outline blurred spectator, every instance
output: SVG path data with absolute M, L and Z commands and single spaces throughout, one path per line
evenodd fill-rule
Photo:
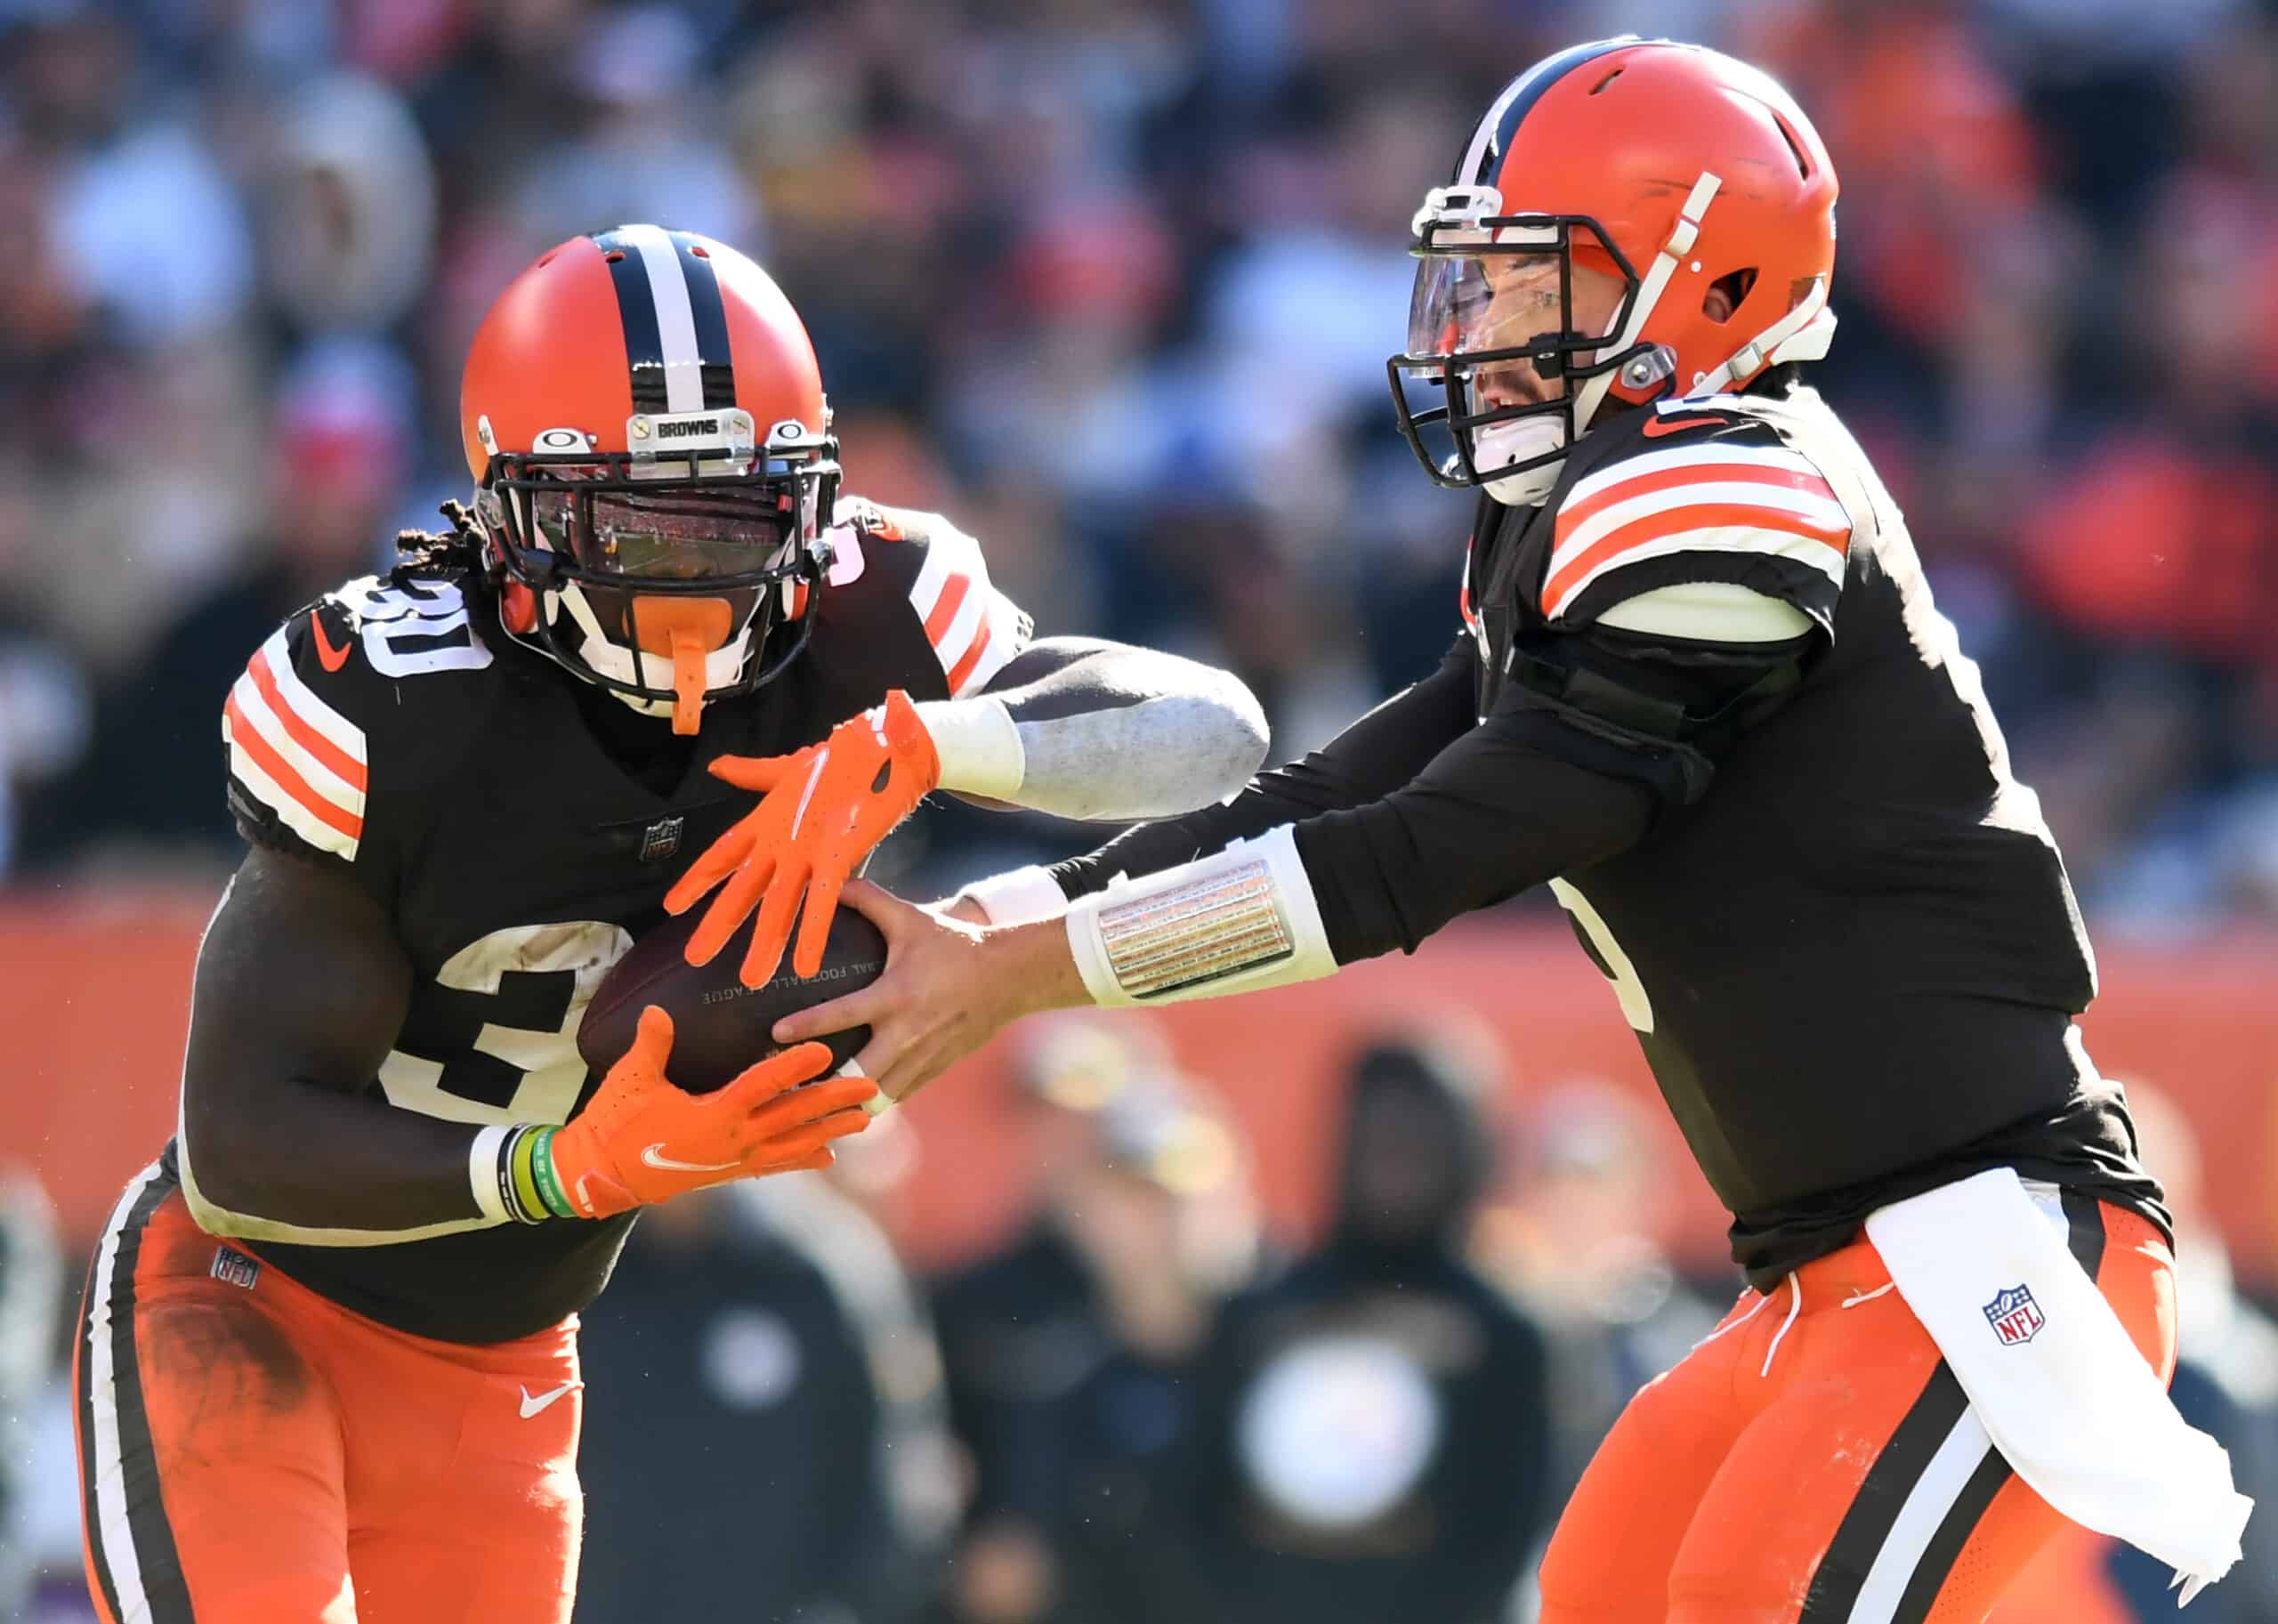
M 1171 1470 L 1185 1437 L 1192 1397 L 1186 1372 L 1220 1295 L 1243 1282 L 1252 1267 L 1254 1232 L 1239 1148 L 1227 1124 L 1151 1053 L 1143 1030 L 1134 1047 L 1109 1028 L 1080 1021 L 1048 1027 L 1025 1059 L 1030 1136 L 1036 1148 L 1044 1204 L 1033 1226 L 1010 1247 L 944 1282 L 935 1299 L 959 1432 L 974 1462 L 974 1496 L 944 1603 L 947 1617 L 985 1624 L 1192 1618 L 1176 1536 L 1180 1487 Z
M 1507 1159 L 1510 1168 L 1479 1227 L 1481 1261 L 1544 1327 L 1552 1350 L 1556 1497 L 1562 1503 L 1615 1418 L 1638 1388 L 1670 1368 L 1715 1328 L 1740 1282 L 1719 1281 L 1717 1295 L 1684 1281 L 1654 1240 L 1668 1165 L 1655 1154 L 1657 1123 L 1632 1096 L 1594 1077 L 1565 1082 L 1544 1094 L 1528 1113 Z
M 634 1624 L 651 1619 L 746 1618 L 810 1624 L 876 1624 L 915 1617 L 936 1580 L 956 1504 L 937 1350 L 918 1305 L 881 1231 L 823 1179 L 801 1177 L 734 1185 L 654 1208 L 634 1232 L 607 1300 L 585 1318 L 583 1377 L 612 1400 L 589 1411 L 579 1450 L 587 1514 L 577 1617 L 592 1624 Z
M 1503 1618 L 1525 1562 L 1552 1511 L 1550 1389 L 1543 1335 L 1468 1260 L 1466 1240 L 1491 1176 L 1492 1143 L 1483 1112 L 1498 1079 L 1474 1056 L 1401 1038 L 1366 1048 L 1353 1063 L 1336 1225 L 1322 1248 L 1229 1305 L 1199 1366 L 1193 1480 L 1183 1499 L 1183 1538 L 1204 1600 L 1183 1615 L 1255 1621 L 1482 1624 Z
M 436 224 L 435 180 L 421 133 L 402 101 L 376 81 L 337 74 L 309 85 L 294 99 L 279 130 L 263 225 L 271 295 L 281 313 L 305 332 L 384 330 L 408 311 L 426 288 Z
M 268 495 L 262 529 L 246 550 L 250 568 L 188 601 L 145 655 L 110 672 L 97 697 L 94 747 L 77 772 L 49 796 L 36 836 L 45 858 L 92 847 L 153 844 L 170 860 L 186 857 L 215 868 L 234 859 L 238 848 L 222 787 L 221 715 L 223 703 L 250 656 L 292 610 L 350 578 L 387 566 L 392 547 L 385 537 L 409 453 L 411 386 L 406 368 L 392 352 L 359 341 L 333 340 L 303 353 L 280 388 L 267 446 Z
M 23 1501 L 34 1453 L 35 1413 L 54 1340 L 55 1316 L 61 1301 L 62 1275 L 51 1210 L 38 1180 L 29 1170 L 11 1163 L 0 1163 L 0 1618 L 23 1618 L 35 1578 L 33 1554 L 28 1547 L 33 1532 Z

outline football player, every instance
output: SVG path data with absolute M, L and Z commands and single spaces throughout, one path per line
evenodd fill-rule
M 1460 632 L 1442 667 L 1304 761 L 1264 774 L 1232 803 L 1135 829 L 1085 858 L 986 880 L 944 909 L 921 912 L 866 886 L 847 893 L 887 933 L 889 972 L 862 991 L 777 1025 L 784 1040 L 868 1022 L 863 1069 L 900 1097 L 1014 1016 L 1043 1006 L 1156 1004 L 1292 984 L 1420 941 L 1457 916 L 1547 882 L 1609 982 L 1704 1174 L 1733 1214 L 1732 1251 L 1751 1285 L 1716 1334 L 1628 1407 L 1569 1504 L 1540 1572 L 1546 1621 L 1953 1620 L 1981 1617 L 2064 1515 L 2134 1540 L 2201 1581 L 2234 1561 L 2246 1508 L 2213 1442 L 2183 1426 L 2162 1391 L 2175 1355 L 2169 1218 L 2137 1156 L 2120 1089 L 2096 1074 L 2073 1023 L 2095 991 L 2094 965 L 2057 851 L 1927 584 L 1901 515 L 1860 447 L 1800 374 L 1829 347 L 1837 176 L 1818 133 L 1788 93 L 1756 69 L 1705 49 L 1628 37 L 1566 49 L 1509 83 L 1416 217 L 1410 350 L 1389 362 L 1401 426 L 1436 481 L 1480 490 L 1460 592 Z
M 1200 807 L 1238 789 L 1264 755 L 1263 719 L 1246 689 L 1224 674 L 1150 651 L 1076 639 L 1032 640 L 1028 618 L 992 584 L 977 543 L 945 521 L 840 497 L 836 448 L 810 340 L 785 295 L 749 258 L 703 236 L 636 224 L 561 244 L 505 289 L 472 342 L 460 410 L 475 500 L 390 576 L 353 581 L 295 614 L 254 652 L 223 708 L 230 803 L 252 846 L 210 925 L 198 960 L 177 1136 L 123 1193 L 93 1262 L 77 1356 L 90 1583 L 113 1621 L 568 1620 L 579 1532 L 578 1313 L 602 1287 L 638 1207 L 731 1178 L 824 1165 L 876 1089 L 856 1075 L 823 1079 L 820 1046 L 793 1047 L 709 1095 L 674 1088 L 670 1021 L 651 1008 L 630 1052 L 602 1078 L 590 1077 L 574 1043 L 582 1010 L 605 973 L 659 911 L 676 860 L 715 841 L 745 808 L 730 762 L 803 747 L 876 776 L 886 747 L 898 781 L 1071 815 L 1127 819 Z

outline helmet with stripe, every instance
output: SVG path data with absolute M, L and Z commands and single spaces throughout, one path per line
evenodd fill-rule
M 755 689 L 782 673 L 805 643 L 807 598 L 823 584 L 839 465 L 814 351 L 799 316 L 765 271 L 731 246 L 693 233 L 629 224 L 566 242 L 543 255 L 504 289 L 476 330 L 464 373 L 460 409 L 464 452 L 477 484 L 475 513 L 499 587 L 502 629 L 583 677 L 693 733 L 706 700 Z
M 1448 186 L 1432 189 L 1414 219 L 1411 251 L 1419 260 L 1406 351 L 1387 362 L 1402 432 L 1438 483 L 1482 488 L 1513 505 L 1539 501 L 1554 484 L 1568 448 L 1602 416 L 1628 405 L 1737 390 L 1773 365 L 1823 357 L 1835 323 L 1826 305 L 1834 258 L 1837 178 L 1821 138 L 1791 96 L 1763 70 L 1708 48 L 1631 36 L 1577 45 L 1534 64 L 1503 90 L 1472 132 Z M 1517 333 L 1494 297 L 1498 279 L 1527 263 L 1555 266 L 1556 326 Z M 1524 365 L 1557 387 L 1553 399 L 1498 400 L 1480 386 L 1495 368 Z M 1618 279 L 1621 297 L 1609 318 L 1578 322 L 1574 286 L 1578 268 Z

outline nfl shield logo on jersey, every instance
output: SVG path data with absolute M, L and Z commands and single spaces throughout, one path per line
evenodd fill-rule
M 644 831 L 638 858 L 643 863 L 659 861 L 674 854 L 680 844 L 685 820 L 683 816 L 672 816 L 649 825 Z
M 2029 1289 L 2023 1284 L 2001 1291 L 1982 1309 L 2003 1345 L 2013 1345 L 2031 1341 L 2046 1322 Z

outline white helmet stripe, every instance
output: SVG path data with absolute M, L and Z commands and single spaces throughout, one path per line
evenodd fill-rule
M 666 410 L 675 413 L 702 410 L 705 405 L 701 376 L 701 360 L 689 289 L 676 248 L 666 232 L 657 226 L 644 224 L 622 226 L 614 237 L 638 251 L 649 281 L 655 307 L 667 396 Z

